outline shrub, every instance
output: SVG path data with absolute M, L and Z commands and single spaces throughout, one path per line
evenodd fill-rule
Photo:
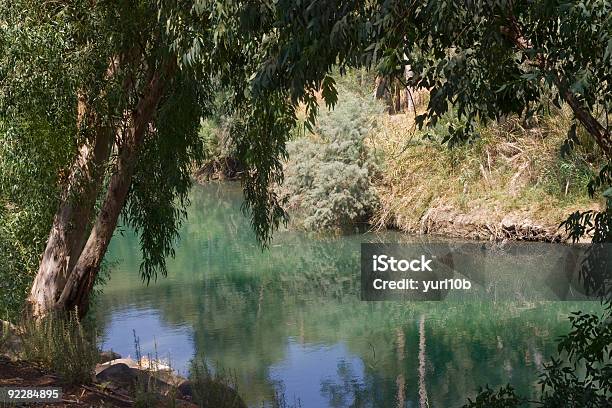
M 75 312 L 71 312 L 67 315 L 52 314 L 39 321 L 30 320 L 23 324 L 22 343 L 22 359 L 39 364 L 59 374 L 67 384 L 88 383 L 92 380 L 92 376 L 99 357 L 99 351 L 96 346 L 95 335 L 83 327 Z
M 207 181 L 215 179 L 235 179 L 239 177 L 244 170 L 244 166 L 237 157 L 235 141 L 230 138 L 229 128 L 233 119 L 222 117 L 218 121 L 208 120 L 203 120 L 201 124 L 200 135 L 204 149 L 204 160 L 202 164 L 194 173 L 195 178 L 201 183 Z
M 368 149 L 367 138 L 377 127 L 377 118 L 383 111 L 382 106 L 370 97 L 361 97 L 349 92 L 343 92 L 344 100 L 340 101 L 334 110 L 321 112 L 313 133 L 288 143 L 289 160 L 285 168 L 285 181 L 282 192 L 290 210 L 299 215 L 301 226 L 309 230 L 344 228 L 355 223 L 367 221 L 377 206 L 378 200 L 372 181 L 378 171 L 374 156 Z
M 0 315 L 14 323 L 18 321 L 22 311 L 23 305 L 37 270 L 41 254 L 44 250 L 57 205 L 62 180 L 69 168 L 74 150 L 72 136 L 59 131 L 45 121 L 32 118 L 26 122 L 6 124 L 0 118 L 0 294 Z

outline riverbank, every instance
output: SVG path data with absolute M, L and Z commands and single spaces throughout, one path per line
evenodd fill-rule
M 195 362 L 189 378 L 181 376 L 170 366 L 157 358 L 142 356 L 137 342 L 137 359 L 125 358 L 112 351 L 99 351 L 95 342 L 89 340 L 88 330 L 77 322 L 78 330 L 65 330 L 74 324 L 72 318 L 65 321 L 53 316 L 38 324 L 25 323 L 22 327 L 0 320 L 0 387 L 22 388 L 27 387 L 56 387 L 62 390 L 58 400 L 41 403 L 36 406 L 91 407 L 107 406 L 112 407 L 205 407 L 246 408 L 245 404 L 226 378 L 211 374 L 203 364 Z M 58 356 L 56 348 L 66 351 L 67 356 Z
M 566 157 L 561 156 L 560 149 L 566 137 L 564 131 L 570 120 L 569 113 L 558 111 L 552 116 L 540 118 L 537 124 L 527 128 L 519 119 L 511 118 L 502 123 L 478 128 L 479 138 L 468 145 L 449 148 L 423 136 L 423 132 L 410 132 L 406 129 L 414 129 L 413 115 L 406 114 L 383 117 L 382 129 L 371 137 L 372 148 L 381 153 L 383 162 L 381 178 L 375 182 L 381 205 L 373 217 L 373 224 L 379 228 L 392 228 L 407 232 L 486 240 L 518 240 L 560 242 L 567 240 L 567 235 L 560 225 L 572 212 L 600 209 L 600 203 L 588 196 L 586 185 L 598 168 L 599 160 L 578 149 Z M 433 132 L 445 132 L 438 127 Z
M 435 128 L 417 130 L 414 117 L 425 109 L 426 95 L 420 98 L 422 104 L 412 111 L 391 115 L 368 93 L 362 93 L 341 87 L 340 103 L 332 113 L 322 108 L 314 134 L 296 132 L 288 145 L 289 159 L 285 164 L 285 182 L 278 192 L 286 201 L 292 228 L 316 229 L 343 228 L 345 224 L 368 223 L 375 229 L 391 229 L 418 235 L 428 234 L 479 240 L 509 240 L 565 242 L 569 237 L 560 225 L 575 211 L 600 210 L 602 204 L 588 195 L 586 186 L 604 163 L 589 138 L 578 131 L 574 148 L 562 155 L 572 119 L 570 111 L 558 109 L 525 121 L 515 117 L 476 127 L 474 140 L 450 146 L 443 141 L 449 137 L 449 128 L 460 126 L 460 121 L 453 116 L 444 117 Z M 238 179 L 242 172 L 235 171 L 237 160 L 224 157 L 232 148 L 227 148 L 216 157 L 195 173 L 194 178 L 202 184 L 212 179 Z M 209 129 L 207 135 L 210 140 L 215 133 Z
M 62 387 L 62 396 L 61 401 L 54 403 L 45 403 L 36 405 L 42 407 L 52 407 L 56 406 L 67 407 L 97 407 L 101 406 L 114 407 L 130 407 L 134 405 L 132 401 L 112 395 L 98 390 L 92 387 L 78 385 L 67 387 L 63 384 L 58 376 L 44 370 L 32 364 L 22 361 L 15 361 L 0 355 L 0 386 L 5 387 Z

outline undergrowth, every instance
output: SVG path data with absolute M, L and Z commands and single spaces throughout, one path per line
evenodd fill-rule
M 379 227 L 394 226 L 407 231 L 418 230 L 423 215 L 432 208 L 450 208 L 462 214 L 468 214 L 475 219 L 493 223 L 499 222 L 508 214 L 555 228 L 573 211 L 598 205 L 587 194 L 586 185 L 603 162 L 585 135 L 578 135 L 581 142 L 569 153 L 563 155 L 562 150 L 572 116 L 562 109 L 537 118 L 528 124 L 519 118 L 513 117 L 477 129 L 477 136 L 466 144 L 449 147 L 442 142 L 447 125 L 455 120 L 451 115 L 434 129 L 417 131 L 411 114 L 387 116 L 380 132 L 372 139 L 373 146 L 383 158 L 382 178 L 376 187 L 382 204 L 372 220 Z
M 50 314 L 39 321 L 33 319 L 27 320 L 22 324 L 21 343 L 21 356 L 24 360 L 36 363 L 59 374 L 64 381 L 69 384 L 80 384 L 92 382 L 95 367 L 99 357 L 99 351 L 95 342 L 96 337 L 92 330 L 86 330 L 74 311 L 66 315 Z

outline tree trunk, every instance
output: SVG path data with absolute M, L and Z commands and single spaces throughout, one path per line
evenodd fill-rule
M 377 76 L 375 80 L 375 84 L 374 97 L 377 99 L 382 99 L 385 95 L 387 92 L 386 86 L 386 82 L 387 82 L 385 78 L 381 76 Z
M 397 81 L 394 81 L 393 86 L 393 112 L 391 113 L 400 113 L 402 109 L 402 101 L 401 88 Z
M 37 316 L 42 314 L 56 302 L 66 282 L 69 273 L 73 268 L 84 245 L 88 226 L 87 220 L 91 219 L 97 196 L 102 183 L 104 172 L 104 167 L 109 157 L 112 143 L 112 134 L 108 128 L 101 128 L 94 136 L 90 138 L 81 146 L 62 195 L 59 207 L 54 218 L 50 234 L 28 300 L 28 313 Z M 83 113 L 84 102 L 79 100 L 79 114 Z
M 130 124 L 122 138 L 116 165 L 110 180 L 107 192 L 98 216 L 87 241 L 54 307 L 61 310 L 72 310 L 76 308 L 81 316 L 87 312 L 89 305 L 89 299 L 96 277 L 118 221 L 120 214 L 127 199 L 136 165 L 139 151 L 163 93 L 164 83 L 161 72 L 156 71 L 131 115 Z
M 89 296 L 102 260 L 108 247 L 122 209 L 127 199 L 139 151 L 162 95 L 163 83 L 161 72 L 156 71 L 144 90 L 136 107 L 130 114 L 130 124 L 117 143 L 118 155 L 102 206 L 87 238 L 87 231 L 93 217 L 93 209 L 105 171 L 95 171 L 94 175 L 84 189 L 74 188 L 78 184 L 77 180 L 71 180 L 54 220 L 45 252 L 42 258 L 28 301 L 29 312 L 36 317 L 42 317 L 52 310 L 69 311 L 76 309 L 82 317 L 87 311 Z M 76 166 L 100 169 L 108 162 L 112 132 L 104 132 L 97 134 L 93 146 L 82 146 Z

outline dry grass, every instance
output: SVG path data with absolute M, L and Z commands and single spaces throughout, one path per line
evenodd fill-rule
M 374 220 L 378 227 L 391 226 L 408 231 L 421 231 L 425 216 L 435 208 L 462 218 L 463 222 L 497 225 L 509 217 L 524 223 L 535 224 L 554 229 L 572 212 L 578 209 L 595 208 L 598 204 L 586 195 L 586 183 L 599 164 L 585 153 L 592 150 L 587 138 L 582 135 L 583 145 L 570 158 L 562 159 L 560 152 L 571 118 L 568 112 L 560 111 L 553 116 L 540 118 L 537 125 L 526 129 L 520 119 L 510 118 L 504 122 L 479 129 L 480 138 L 471 144 L 450 149 L 434 141 L 424 140 L 421 133 L 415 130 L 412 114 L 385 116 L 383 129 L 370 142 L 383 162 L 383 176 L 377 186 L 382 205 Z
M 63 381 L 69 384 L 85 384 L 92 381 L 94 369 L 99 357 L 99 353 L 95 339 L 95 333 L 89 333 L 83 326 L 74 311 L 66 315 L 51 314 L 40 321 L 27 320 L 22 324 L 23 332 L 21 338 L 21 358 L 29 362 L 36 363 L 61 375 Z

